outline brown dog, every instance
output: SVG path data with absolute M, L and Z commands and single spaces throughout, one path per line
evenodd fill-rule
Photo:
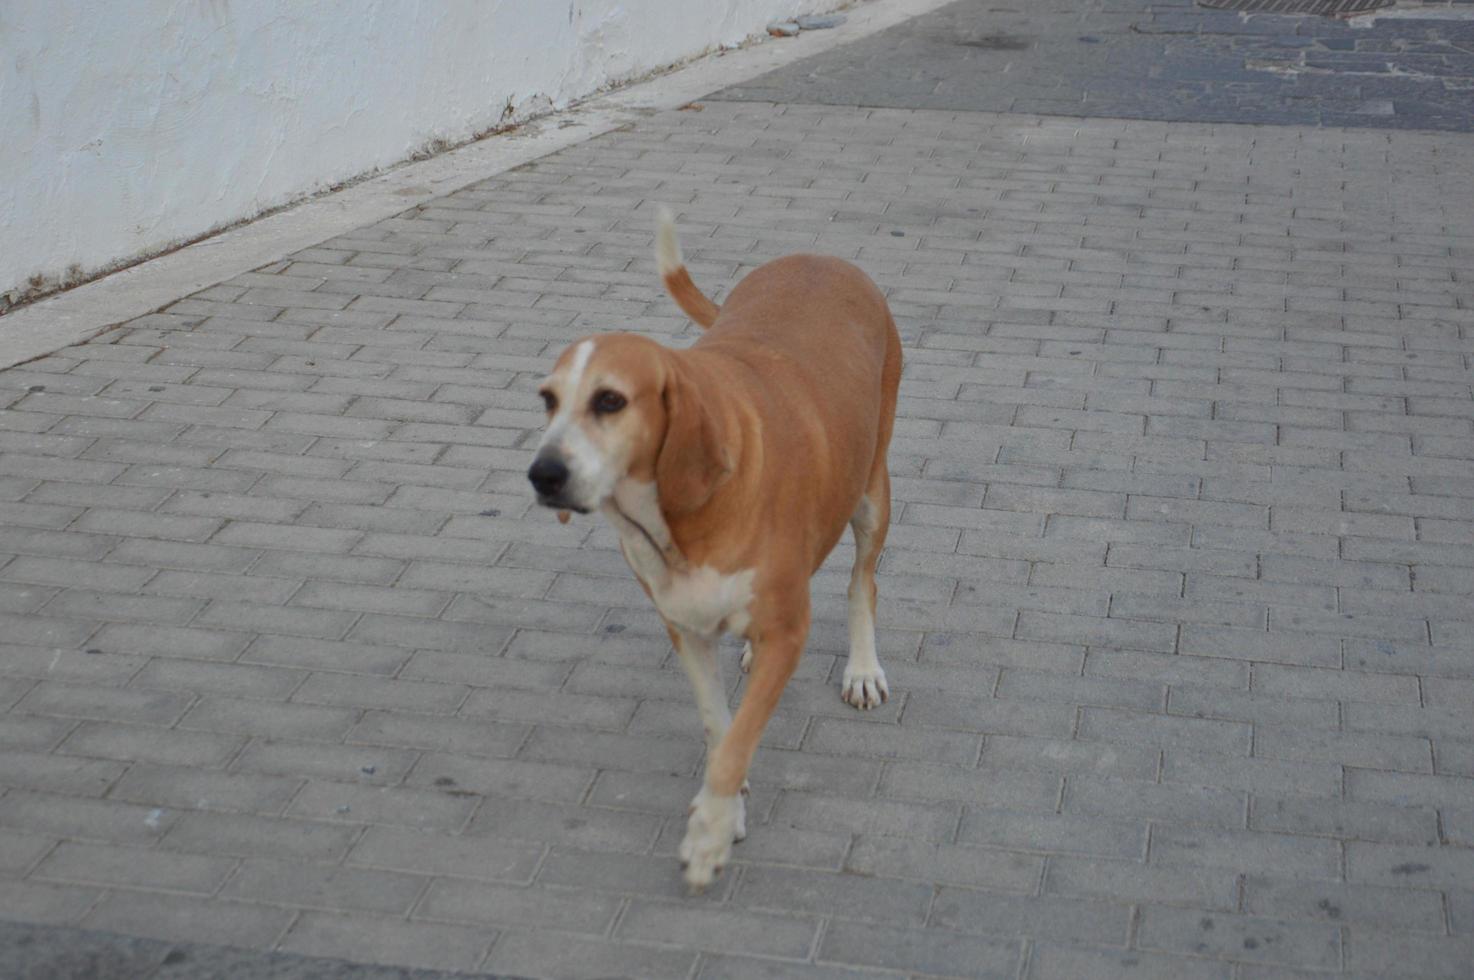
M 755 748 L 803 649 L 810 622 L 808 581 L 850 525 L 857 550 L 849 587 L 850 654 L 840 693 L 846 702 L 865 710 L 887 699 L 888 687 L 876 654 L 874 570 L 889 527 L 890 497 L 887 457 L 902 366 L 900 339 L 882 293 L 862 271 L 839 259 L 799 254 L 768 262 L 743 279 L 720 309 L 695 287 L 682 261 L 671 217 L 661 210 L 657 231 L 657 262 L 663 281 L 678 305 L 707 331 L 689 350 L 671 350 L 636 334 L 608 334 L 580 340 L 564 351 L 540 390 L 550 421 L 528 475 L 543 505 L 563 511 L 602 511 L 619 533 L 622 552 L 665 622 L 681 662 L 693 684 L 708 743 L 705 783 L 694 799 L 680 852 L 689 885 L 698 890 L 709 884 L 745 833 L 746 776 Z M 715 650 L 723 632 L 745 636 L 744 669 L 751 663 L 748 688 L 734 719 L 729 713 Z

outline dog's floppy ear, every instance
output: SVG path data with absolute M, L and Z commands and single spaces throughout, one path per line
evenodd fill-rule
M 693 383 L 674 361 L 669 361 L 662 396 L 666 417 L 666 434 L 656 460 L 655 472 L 658 496 L 662 509 L 669 513 L 690 513 L 704 505 L 719 484 L 729 476 L 734 466 L 727 425 L 706 404 Z

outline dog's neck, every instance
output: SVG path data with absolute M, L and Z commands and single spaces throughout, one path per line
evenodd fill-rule
M 661 509 L 655 484 L 625 478 L 618 482 L 611 497 L 601 506 L 601 510 L 619 535 L 622 549 L 627 560 L 638 577 L 653 589 L 666 585 L 672 576 L 685 573 L 689 567 L 685 556 L 675 542 Z
M 692 566 L 661 506 L 658 483 L 625 476 L 617 481 L 611 496 L 599 507 L 619 535 L 622 550 L 633 571 L 648 586 L 659 591 L 674 579 L 690 574 Z M 698 375 L 702 396 L 710 411 L 723 413 L 729 423 L 726 464 L 734 473 L 740 467 L 761 466 L 761 454 L 748 461 L 740 416 L 742 408 L 722 401 L 722 377 L 704 371 Z M 700 510 L 708 514 L 721 509 L 721 501 L 729 488 L 730 473 L 718 485 Z M 693 515 L 676 513 L 671 517 L 676 525 L 689 532 Z M 686 537 L 688 547 L 693 543 Z

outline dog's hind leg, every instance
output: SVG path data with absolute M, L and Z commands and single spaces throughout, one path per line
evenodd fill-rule
M 875 616 L 877 596 L 875 569 L 887 535 L 891 504 L 888 472 L 883 454 L 872 473 L 870 483 L 850 522 L 856 545 L 856 554 L 848 591 L 849 655 L 842 681 L 841 699 L 862 711 L 876 707 L 888 699 L 889 693 L 886 677 L 878 659 L 875 632 Z

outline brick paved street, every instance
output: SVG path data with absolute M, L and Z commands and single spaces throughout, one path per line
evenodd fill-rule
M 1261 980 L 1342 976 L 1468 977 L 1474 953 L 1474 139 L 1467 133 L 1150 121 L 807 103 L 797 89 L 782 103 L 722 98 L 658 115 L 195 294 L 88 343 L 0 374 L 0 919 L 188 943 L 401 966 L 534 977 L 1145 977 Z M 719 297 L 760 261 L 797 249 L 850 257 L 885 287 L 908 349 L 891 469 L 897 507 L 880 574 L 880 649 L 894 697 L 866 715 L 841 704 L 849 543 L 815 579 L 813 637 L 755 760 L 748 838 L 712 893 L 684 898 L 675 854 L 703 750 L 689 686 L 605 525 L 583 517 L 564 527 L 531 505 L 524 475 L 542 418 L 534 387 L 564 343 L 587 332 L 629 328 L 681 346 L 696 334 L 659 288 L 650 249 L 655 204 L 675 209 L 693 277 Z M 120 941 L 95 953 L 99 976 L 153 975 L 169 945 Z M 294 976 L 291 957 L 218 954 L 243 976 Z M 51 941 L 79 958 L 94 949 L 43 929 L 0 959 Z M 723 661 L 734 701 L 742 690 L 732 645 Z

